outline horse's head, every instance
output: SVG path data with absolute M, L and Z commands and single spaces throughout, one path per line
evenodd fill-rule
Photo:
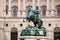
M 29 13 L 32 9 L 32 7 L 28 7 L 27 10 Z
M 27 16 L 23 18 L 23 22 L 27 22 L 26 21 L 30 22 L 31 18 L 30 20 L 29 16 Z

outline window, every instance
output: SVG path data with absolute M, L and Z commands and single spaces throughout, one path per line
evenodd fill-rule
M 18 7 L 17 6 L 13 6 L 12 8 L 13 10 L 12 15 L 13 13 L 13 17 L 17 17 L 17 13 Z
M 15 9 L 13 9 L 13 16 L 17 16 L 17 10 Z
M 8 8 L 9 8 L 7 4 L 6 6 L 6 14 L 8 14 Z
M 42 16 L 46 16 L 46 6 L 41 6 L 42 14 Z
M 57 28 L 54 28 L 54 40 L 60 40 L 60 28 L 59 27 L 55 27 Z
M 57 13 L 60 14 L 60 9 L 57 9 Z
M 46 14 L 46 10 L 44 8 L 42 11 L 43 16 L 47 15 Z
M 17 28 L 13 27 L 11 30 L 11 40 L 18 40 L 18 33 Z
M 60 5 L 58 5 L 57 7 L 56 5 L 57 14 L 60 18 Z

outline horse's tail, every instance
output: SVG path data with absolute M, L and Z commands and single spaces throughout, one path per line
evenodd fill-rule
M 41 19 L 38 24 L 38 28 L 42 28 L 41 27 L 43 23 L 43 21 Z

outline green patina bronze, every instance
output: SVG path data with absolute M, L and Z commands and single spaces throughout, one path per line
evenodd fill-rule
M 41 27 L 43 23 L 44 22 L 40 19 L 39 18 L 39 9 L 37 5 L 35 10 L 34 11 L 30 5 L 27 9 L 27 14 L 28 12 L 27 17 L 23 18 L 26 19 L 29 23 L 31 20 L 34 24 L 34 26 L 29 25 L 24 29 L 22 31 L 20 35 L 23 36 L 46 36 L 46 30 L 45 29 Z
M 37 5 L 35 10 L 34 11 L 30 5 L 27 9 L 27 13 L 28 13 L 26 18 L 25 18 L 28 22 L 32 21 L 36 27 L 38 24 L 38 28 L 41 28 L 43 22 L 40 18 L 39 20 L 39 9 Z
M 44 28 L 38 29 L 37 27 L 33 27 L 29 25 L 27 25 L 29 26 L 22 30 L 22 31 L 20 35 L 23 36 L 46 36 L 46 30 Z

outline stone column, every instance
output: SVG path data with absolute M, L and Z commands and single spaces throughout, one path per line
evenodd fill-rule
M 55 9 L 54 4 L 54 0 L 52 0 L 52 4 L 51 8 L 52 6 L 51 11 L 51 16 L 54 16 L 55 14 Z
M 4 12 L 6 9 L 6 0 L 4 0 Z
M 11 0 L 9 0 L 9 10 L 11 10 Z
M 52 29 L 51 38 L 53 40 L 54 40 L 54 31 Z
M 4 18 L 6 15 L 6 0 L 2 0 L 4 1 Z
M 47 0 L 47 8 L 46 13 L 46 17 L 49 17 L 50 15 L 50 11 L 49 13 L 50 8 L 49 10 L 50 6 L 49 8 L 50 4 L 50 0 Z
M 46 36 L 48 37 L 48 40 L 54 40 L 54 31 L 52 30 L 47 30 Z
M 26 14 L 25 13 L 26 9 L 26 5 L 24 4 L 26 4 L 26 0 L 23 0 L 23 16 L 24 18 Z
M 20 17 L 20 0 L 18 0 L 18 12 L 17 16 Z
M 33 5 L 33 9 L 35 9 L 35 0 L 32 0 Z
M 9 9 L 8 16 L 11 17 L 11 0 L 9 0 Z

